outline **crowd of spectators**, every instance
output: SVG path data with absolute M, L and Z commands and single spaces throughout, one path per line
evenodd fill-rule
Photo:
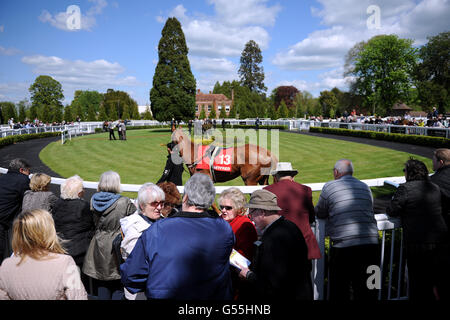
M 67 122 L 63 119 L 62 122 L 44 122 L 36 118 L 33 120 L 26 119 L 22 122 L 18 121 L 16 122 L 14 118 L 10 118 L 8 121 L 8 125 L 10 129 L 21 129 L 38 128 L 55 126 L 74 125 L 75 121 Z
M 409 111 L 400 116 L 391 116 L 383 117 L 375 115 L 371 116 L 362 114 L 358 115 L 354 111 L 350 114 L 345 111 L 343 115 L 329 120 L 334 122 L 349 123 L 371 124 L 382 125 L 392 125 L 411 126 L 426 127 L 445 128 L 449 128 L 450 124 L 450 119 L 447 115 L 438 114 L 434 107 L 433 111 L 418 117 L 411 115 Z M 310 120 L 321 121 L 327 120 L 320 116 L 316 117 L 311 115 Z
M 97 191 L 88 203 L 84 198 L 83 180 L 78 176 L 69 177 L 61 186 L 60 199 L 48 191 L 49 176 L 35 172 L 29 180 L 31 168 L 24 159 L 13 159 L 9 165 L 8 172 L 0 177 L 0 299 L 118 299 L 233 300 L 246 301 L 260 299 L 266 301 L 313 300 L 312 260 L 323 257 L 311 227 L 316 217 L 327 221 L 326 227 L 330 240 L 329 265 L 329 300 L 376 300 L 379 292 L 369 285 L 367 270 L 380 262 L 379 236 L 373 209 L 373 197 L 369 187 L 353 176 L 353 163 L 347 159 L 338 160 L 333 167 L 333 179 L 324 185 L 317 204 L 313 205 L 311 188 L 293 180 L 298 173 L 289 162 L 279 162 L 271 172 L 275 183 L 251 194 L 249 202 L 240 189 L 232 187 L 223 191 L 218 198 L 220 213 L 211 209 L 215 201 L 215 187 L 209 175 L 196 173 L 184 184 L 184 193 L 180 194 L 174 183 L 165 181 L 157 185 L 150 182 L 142 185 L 135 201 L 122 195 L 120 175 L 112 170 L 100 175 Z M 389 215 L 400 216 L 404 228 L 411 299 L 448 300 L 450 259 L 449 254 L 449 187 L 450 149 L 437 149 L 433 157 L 434 176 L 430 178 L 425 165 L 419 160 L 407 160 L 404 168 L 406 183 L 399 187 L 387 209 Z

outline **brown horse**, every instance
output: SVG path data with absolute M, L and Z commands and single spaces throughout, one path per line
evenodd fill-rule
M 246 185 L 267 185 L 269 181 L 270 170 L 276 167 L 278 160 L 275 155 L 272 155 L 270 151 L 266 149 L 253 144 L 246 144 L 241 146 L 237 146 L 229 148 L 225 148 L 230 156 L 228 160 L 230 168 L 229 172 L 215 170 L 210 165 L 208 169 L 202 168 L 198 168 L 202 161 L 211 158 L 217 158 L 213 156 L 215 153 L 211 151 L 209 157 L 198 153 L 200 145 L 192 142 L 186 134 L 179 128 L 172 133 L 172 141 L 177 144 L 179 153 L 189 170 L 191 177 L 194 173 L 201 172 L 209 175 L 214 182 L 223 182 L 231 180 L 241 176 Z

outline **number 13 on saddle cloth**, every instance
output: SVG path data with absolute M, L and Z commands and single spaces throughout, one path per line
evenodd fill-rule
M 217 171 L 231 172 L 231 167 L 233 159 L 233 148 L 225 148 L 217 147 L 206 145 L 202 145 L 198 147 L 197 154 L 196 158 L 201 160 L 197 165 L 197 169 L 205 169 L 210 170 L 211 160 L 213 158 L 213 169 Z

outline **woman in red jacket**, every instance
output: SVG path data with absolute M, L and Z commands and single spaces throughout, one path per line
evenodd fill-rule
M 254 252 L 254 242 L 258 240 L 258 237 L 256 229 L 254 225 L 246 215 L 247 209 L 245 208 L 246 198 L 244 194 L 237 188 L 232 187 L 223 191 L 218 200 L 222 218 L 228 222 L 229 222 L 235 235 L 235 244 L 233 248 L 249 260 L 252 261 Z M 246 283 L 238 278 L 238 274 L 239 270 L 232 270 L 238 272 L 232 272 L 232 279 L 234 291 L 234 299 L 242 299 L 245 295 L 245 289 Z

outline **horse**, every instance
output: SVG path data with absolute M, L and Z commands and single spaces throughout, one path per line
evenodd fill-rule
M 268 150 L 253 144 L 247 144 L 240 146 L 236 146 L 228 148 L 222 148 L 229 154 L 229 159 L 226 154 L 224 163 L 228 166 L 229 172 L 214 169 L 213 163 L 215 152 L 211 151 L 209 156 L 212 160 L 208 169 L 204 168 L 199 168 L 199 164 L 201 164 L 202 160 L 207 159 L 208 155 L 198 155 L 200 145 L 191 141 L 187 135 L 183 132 L 181 128 L 177 128 L 172 135 L 172 140 L 176 145 L 176 149 L 188 168 L 191 176 L 195 173 L 200 172 L 209 175 L 214 182 L 225 182 L 241 176 L 246 185 L 268 185 L 270 173 L 271 170 L 275 168 L 278 161 L 277 157 Z M 224 158 L 223 153 L 220 157 Z

